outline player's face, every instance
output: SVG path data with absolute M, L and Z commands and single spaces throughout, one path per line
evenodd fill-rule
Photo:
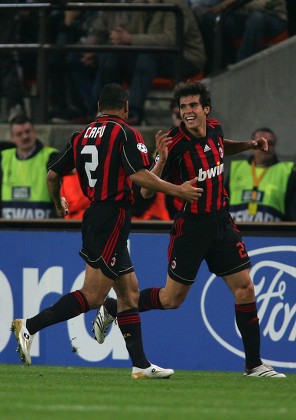
M 205 128 L 206 124 L 206 118 L 209 112 L 209 107 L 203 107 L 200 102 L 200 95 L 194 95 L 192 96 L 180 97 L 180 114 L 182 119 L 185 124 L 186 128 L 190 131 L 194 132 L 195 134 L 200 133 L 200 130 Z
M 36 132 L 34 128 L 31 123 L 28 122 L 23 124 L 18 124 L 12 125 L 11 130 L 11 138 L 14 143 L 19 150 L 24 152 L 28 152 L 34 148 L 37 138 Z

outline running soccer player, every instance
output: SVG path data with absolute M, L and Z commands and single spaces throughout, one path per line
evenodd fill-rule
M 178 186 L 162 180 L 146 169 L 150 166 L 147 149 L 139 132 L 125 123 L 128 116 L 128 99 L 127 91 L 117 84 L 109 84 L 104 87 L 100 95 L 99 108 L 101 115 L 79 133 L 74 134 L 65 150 L 50 168 L 47 178 L 49 191 L 56 207 L 58 214 L 62 217 L 68 213 L 68 204 L 65 198 L 60 196 L 61 177 L 76 168 L 82 190 L 92 203 L 85 212 L 82 227 L 83 246 L 80 252 L 81 257 L 86 261 L 86 269 L 84 283 L 81 289 L 65 295 L 52 306 L 29 319 L 15 319 L 11 324 L 17 340 L 21 359 L 27 365 L 31 364 L 30 350 L 35 333 L 49 326 L 77 316 L 101 305 L 112 287 L 116 290 L 118 299 L 118 324 L 124 338 L 132 363 L 132 379 L 147 378 L 151 379 L 168 378 L 175 372 L 171 369 L 164 369 L 150 363 L 147 359 L 143 349 L 141 330 L 141 322 L 138 311 L 139 286 L 127 248 L 127 241 L 130 229 L 132 197 L 132 182 L 148 189 L 178 196 L 184 200 L 195 201 L 200 197 L 202 190 L 193 186 L 197 181 L 196 177 Z
M 249 376 L 282 378 L 286 375 L 277 372 L 271 367 L 262 362 L 260 355 L 260 331 L 256 305 L 254 288 L 249 271 L 251 265 L 249 257 L 240 233 L 226 209 L 226 194 L 224 190 L 224 169 L 223 164 L 224 154 L 230 155 L 251 149 L 268 151 L 268 144 L 265 138 L 241 142 L 232 140 L 224 140 L 221 126 L 219 122 L 208 117 L 211 110 L 211 97 L 206 85 L 200 82 L 179 83 L 174 89 L 174 98 L 179 105 L 182 122 L 180 126 L 171 130 L 165 138 L 159 132 L 156 137 L 158 152 L 152 172 L 177 184 L 181 183 L 194 177 L 198 177 L 197 185 L 203 189 L 203 193 L 199 200 L 184 203 L 181 211 L 176 214 L 170 236 L 170 242 L 168 250 L 168 274 L 165 288 L 151 288 L 141 291 L 139 301 L 139 311 L 145 311 L 156 309 L 174 309 L 179 307 L 185 299 L 197 275 L 201 262 L 205 260 L 210 271 L 222 277 L 234 296 L 236 324 L 241 334 L 245 352 L 245 368 L 244 375 Z M 99 342 L 103 342 L 109 325 L 116 316 L 116 300 L 109 297 L 98 313 L 93 325 L 96 338 Z M 146 198 L 152 194 L 147 189 L 141 191 Z

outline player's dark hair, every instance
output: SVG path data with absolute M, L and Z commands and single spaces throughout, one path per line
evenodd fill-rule
M 275 143 L 277 143 L 277 138 L 275 134 L 270 128 L 266 127 L 260 127 L 262 128 L 258 128 L 252 132 L 251 137 L 253 139 L 255 139 L 256 134 L 259 132 L 267 132 L 273 136 Z
M 203 108 L 207 106 L 211 108 L 211 94 L 209 91 L 207 86 L 203 83 L 198 81 L 194 82 L 181 82 L 175 86 L 173 93 L 173 96 L 179 105 L 180 103 L 180 98 L 189 96 L 200 95 L 200 102 Z
M 122 109 L 125 103 L 128 99 L 128 94 L 126 90 L 120 85 L 115 83 L 112 83 L 105 85 L 101 91 L 99 101 L 101 110 L 110 110 L 115 109 L 113 110 L 118 110 Z

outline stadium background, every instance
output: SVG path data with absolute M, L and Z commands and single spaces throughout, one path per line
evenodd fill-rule
M 289 39 L 242 62 L 231 67 L 229 71 L 206 81 L 213 93 L 213 116 L 221 121 L 226 138 L 247 139 L 256 127 L 267 126 L 274 130 L 279 140 L 277 149 L 280 158 L 286 160 L 296 160 L 295 138 L 296 80 L 296 35 Z M 241 340 L 235 331 L 232 298 L 220 279 L 212 281 L 204 264 L 198 279 L 182 308 L 175 311 L 142 314 L 144 340 L 148 355 L 154 362 L 180 369 L 243 370 Z M 0 363 L 17 363 L 18 356 L 15 352 L 15 341 L 9 330 L 11 320 L 16 316 L 30 316 L 38 311 L 41 296 L 45 295 L 41 307 L 49 306 L 59 295 L 79 286 L 83 273 L 83 261 L 76 256 L 80 245 L 79 232 L 9 231 L 2 224 L 0 231 L 2 253 L 0 263 L 0 317 L 1 321 L 0 348 Z M 286 247 L 286 250 L 253 256 L 256 264 L 260 264 L 261 258 L 269 263 L 262 268 L 261 280 L 265 276 L 277 283 L 276 296 L 271 299 L 262 321 L 262 354 L 275 366 L 289 372 L 295 372 L 296 361 L 294 348 L 295 332 L 295 232 L 291 232 L 291 237 L 273 237 L 267 234 L 245 238 L 250 252 L 269 246 Z M 104 346 L 98 346 L 91 337 L 91 322 L 93 317 L 91 313 L 76 320 L 41 332 L 39 341 L 36 336 L 33 349 L 33 364 L 54 364 L 126 367 L 130 366 L 118 329 L 114 327 Z M 168 237 L 164 234 L 153 235 L 136 233 L 131 236 L 131 253 L 138 275 L 141 287 L 164 284 L 166 272 L 166 250 Z M 168 124 L 168 101 L 147 103 L 151 126 L 139 127 L 149 147 L 153 150 L 154 134 L 158 128 L 166 128 Z M 38 132 L 45 143 L 62 148 L 69 137 L 79 126 L 37 125 Z M 0 140 L 9 140 L 9 125 L 0 123 Z M 265 288 L 260 292 L 259 311 L 269 289 L 265 283 Z M 223 302 L 221 312 L 214 314 L 219 297 Z M 272 339 L 267 331 L 269 326 L 274 325 L 275 332 Z M 271 267 L 269 261 L 284 264 L 284 266 Z M 221 343 L 214 337 L 215 333 L 222 338 Z M 41 277 L 44 281 L 42 287 L 38 287 Z M 72 349 L 78 348 L 78 354 Z

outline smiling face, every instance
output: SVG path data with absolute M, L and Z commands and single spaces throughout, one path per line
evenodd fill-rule
M 203 107 L 200 101 L 200 95 L 193 95 L 191 96 L 185 96 L 180 98 L 180 114 L 183 121 L 187 129 L 190 133 L 196 137 L 205 137 L 206 133 L 206 118 L 210 111 L 210 107 L 208 106 Z

